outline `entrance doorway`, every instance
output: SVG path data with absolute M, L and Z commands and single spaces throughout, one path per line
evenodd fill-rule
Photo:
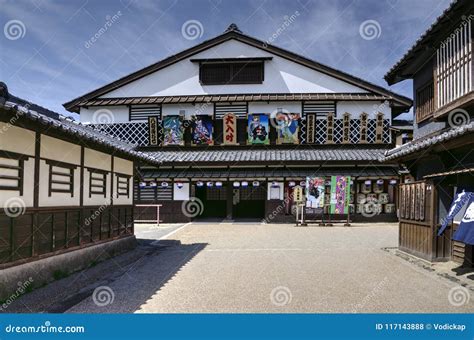
M 195 197 L 202 201 L 203 205 L 203 209 L 202 213 L 196 218 L 215 218 L 224 219 L 226 216 L 227 192 L 227 187 L 225 182 L 220 187 L 214 186 L 210 187 L 206 186 L 195 186 Z
M 233 188 L 232 203 L 232 211 L 233 219 L 260 219 L 265 217 L 265 211 L 266 191 L 263 186 L 252 187 L 247 187 Z

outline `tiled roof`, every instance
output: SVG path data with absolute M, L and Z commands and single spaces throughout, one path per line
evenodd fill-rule
M 363 167 L 337 168 L 315 167 L 310 169 L 292 168 L 269 168 L 261 169 L 257 168 L 247 169 L 243 168 L 239 169 L 205 169 L 195 168 L 191 169 L 157 170 L 141 170 L 142 177 L 146 179 L 152 178 L 157 179 L 188 178 L 203 179 L 210 178 L 215 179 L 238 178 L 243 178 L 250 179 L 254 178 L 289 177 L 295 177 L 302 178 L 315 175 L 324 176 L 341 175 L 339 176 L 369 177 L 398 176 L 398 172 L 396 167 Z
M 459 127 L 449 129 L 434 136 L 429 136 L 422 138 L 417 139 L 393 149 L 387 151 L 385 155 L 385 160 L 393 160 L 401 157 L 418 151 L 433 146 L 442 142 L 448 141 L 460 136 L 474 132 L 474 121 L 467 124 L 463 125 Z
M 58 114 L 57 118 L 33 110 L 28 104 L 24 106 L 20 105 L 16 102 L 6 100 L 4 103 L 0 103 L 0 107 L 9 112 L 18 119 L 27 119 L 41 125 L 46 129 L 52 129 L 60 131 L 77 138 L 82 141 L 102 145 L 123 153 L 134 159 L 141 160 L 150 164 L 160 164 L 155 158 L 145 153 L 139 151 L 135 151 L 133 146 L 88 127 Z
M 223 149 L 217 150 L 192 150 L 160 151 L 148 152 L 149 155 L 164 163 L 211 163 L 222 162 L 230 165 L 234 162 L 292 162 L 311 161 L 315 162 L 336 161 L 372 161 L 377 162 L 381 161 L 387 148 L 352 148 L 326 147 L 321 149 L 309 148 L 267 149 L 258 149 L 246 150 L 238 149 L 227 150 Z
M 286 94 L 231 94 L 207 95 L 164 96 L 142 97 L 103 98 L 99 99 L 84 100 L 78 103 L 79 106 L 103 106 L 124 105 L 147 104 L 169 104 L 192 103 L 238 102 L 245 101 L 291 101 L 314 100 L 348 100 L 353 101 L 376 100 L 389 100 L 393 97 L 368 93 L 288 93 Z

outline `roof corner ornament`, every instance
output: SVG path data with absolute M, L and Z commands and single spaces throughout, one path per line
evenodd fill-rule
M 242 32 L 235 23 L 231 23 L 228 27 L 224 32 L 225 33 L 233 31 L 239 33 L 243 34 L 242 33 Z

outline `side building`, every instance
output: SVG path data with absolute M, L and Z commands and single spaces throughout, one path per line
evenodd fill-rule
M 324 177 L 328 184 L 332 175 L 351 176 L 353 182 L 351 200 L 352 220 L 364 220 L 362 210 L 369 199 L 377 199 L 376 213 L 372 220 L 396 220 L 398 164 L 383 164 L 383 154 L 393 146 L 391 124 L 396 117 L 411 108 L 411 100 L 363 80 L 244 34 L 232 23 L 224 33 L 122 78 L 64 104 L 66 109 L 80 114 L 81 121 L 109 134 L 125 139 L 161 162 L 159 166 L 142 166 L 135 188 L 136 202 L 162 204 L 161 218 L 166 222 L 187 221 L 194 218 L 264 218 L 273 222 L 294 221 L 293 191 L 296 186 L 305 184 L 306 177 Z M 189 200 L 198 204 L 196 214 L 181 208 Z
M 458 192 L 474 192 L 474 83 L 473 39 L 474 7 L 473 1 L 461 0 L 453 2 L 427 31 L 419 38 L 415 44 L 387 74 L 385 78 L 390 85 L 408 79 L 413 79 L 413 88 L 415 119 L 413 126 L 414 140 L 387 152 L 386 159 L 390 162 L 396 161 L 406 166 L 415 180 L 401 185 L 400 190 L 400 249 L 431 261 L 453 260 L 472 267 L 474 258 L 472 245 L 452 240 L 453 236 L 465 214 L 468 204 L 464 204 L 442 235 L 438 235 L 441 226 L 448 216 L 452 202 Z
M 134 246 L 133 225 L 133 178 L 138 162 L 157 164 L 155 160 L 126 144 L 44 108 L 21 99 L 9 93 L 5 84 L 0 82 L 0 203 L 2 207 L 0 213 L 0 300 L 15 292 L 18 282 L 25 282 L 30 276 L 36 287 L 60 274 L 66 274 Z

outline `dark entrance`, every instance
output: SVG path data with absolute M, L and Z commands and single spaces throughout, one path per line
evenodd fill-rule
M 203 205 L 203 212 L 196 218 L 225 218 L 226 216 L 227 187 L 225 182 L 221 187 L 213 186 L 208 188 L 206 185 L 199 187 L 196 184 L 195 189 L 195 197 L 202 201 Z
M 254 187 L 252 186 L 247 187 L 233 188 L 233 192 L 232 199 L 233 209 L 232 213 L 234 219 L 248 219 L 257 219 L 264 218 L 265 212 L 266 191 L 263 186 Z

